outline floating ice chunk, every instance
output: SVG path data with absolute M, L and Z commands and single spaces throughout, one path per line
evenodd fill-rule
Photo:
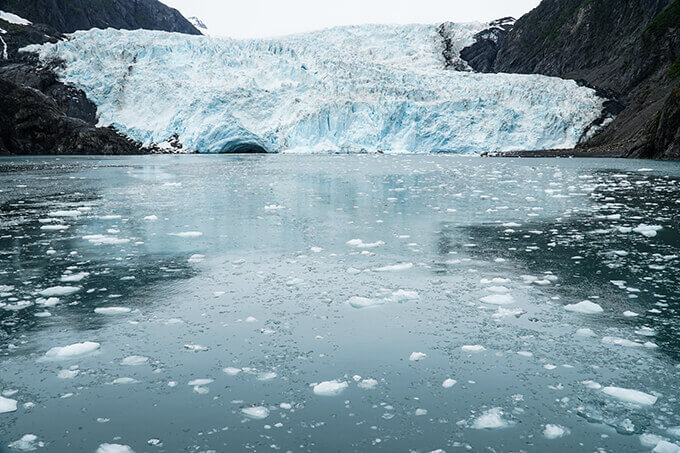
M 158 217 L 155 215 L 144 216 L 144 220 L 149 221 L 154 221 L 158 220 Z
M 414 300 L 419 299 L 419 294 L 415 291 L 400 289 L 392 293 L 391 299 L 395 301 Z
M 38 448 L 44 447 L 44 443 L 42 441 L 38 441 L 38 437 L 33 434 L 24 434 L 19 440 L 9 443 L 8 446 L 10 449 L 22 451 L 34 451 Z
M 550 364 L 546 364 L 542 367 L 547 370 L 553 370 L 557 368 L 557 366 Z
M 185 344 L 184 347 L 189 350 L 197 352 L 203 351 L 207 351 L 209 349 L 206 347 L 201 345 L 195 344 Z
M 57 377 L 61 379 L 71 379 L 77 376 L 78 375 L 80 371 L 77 369 L 63 369 L 58 372 Z
M 460 348 L 465 352 L 472 353 L 477 353 L 485 351 L 486 349 L 484 346 L 480 345 L 465 345 Z
M 347 243 L 346 244 L 352 247 L 359 248 L 373 248 L 381 246 L 385 244 L 383 241 L 378 241 L 371 243 L 365 243 L 363 240 L 359 239 L 354 239 L 347 241 Z
M 88 342 L 77 343 L 61 347 L 53 347 L 45 353 L 45 359 L 52 360 L 63 360 L 85 356 L 97 352 L 100 348 L 100 344 L 95 342 Z
M 107 235 L 97 234 L 95 235 L 89 235 L 83 236 L 83 239 L 88 241 L 95 245 L 118 245 L 127 243 L 131 240 L 124 238 L 120 238 L 113 236 Z
M 323 248 L 315 246 L 311 246 L 313 247 L 310 247 L 310 251 L 312 251 L 314 253 L 319 253 L 323 251 Z
M 637 334 L 643 336 L 648 336 L 648 337 L 656 335 L 656 331 L 654 329 L 644 326 L 634 332 Z
M 60 279 L 60 281 L 65 282 L 78 282 L 89 276 L 91 274 L 88 272 L 78 272 L 80 273 L 67 274 L 63 275 Z
M 146 364 L 149 360 L 148 357 L 140 356 L 136 355 L 132 355 L 125 358 L 121 361 L 121 365 L 128 366 L 138 366 Z
M 357 296 L 352 296 L 348 301 L 349 305 L 355 308 L 359 309 L 372 307 L 385 304 L 385 300 L 383 299 L 369 298 Z
M 366 389 L 371 389 L 375 388 L 378 384 L 378 381 L 374 379 L 370 378 L 367 378 L 362 380 L 357 384 L 359 388 Z
M 242 371 L 240 368 L 230 367 L 224 367 L 222 371 L 226 374 L 232 376 L 234 376 L 238 374 Z
M 528 351 L 518 351 L 517 354 L 526 357 L 533 357 L 533 353 L 532 353 Z
M 103 307 L 95 308 L 94 312 L 98 314 L 107 315 L 117 315 L 130 313 L 131 309 L 127 307 L 122 307 L 112 306 L 110 307 Z
M 425 359 L 427 356 L 427 354 L 420 352 L 412 352 L 408 359 L 411 361 L 419 361 Z
M 266 407 L 260 406 L 254 406 L 243 408 L 241 412 L 246 416 L 252 419 L 260 420 L 264 419 L 268 416 L 270 411 Z
M 555 439 L 560 438 L 568 434 L 569 434 L 569 430 L 559 425 L 553 424 L 546 424 L 543 433 L 544 437 L 551 440 Z
M 448 378 L 443 381 L 442 386 L 444 388 L 448 388 L 446 389 L 453 387 L 457 382 L 456 380 L 449 378 Z
M 280 205 L 274 204 L 270 204 L 272 205 L 266 205 L 264 208 L 265 211 L 273 211 L 285 209 L 285 207 Z
M 588 314 L 595 314 L 603 312 L 603 310 L 601 306 L 597 304 L 587 300 L 575 304 L 565 305 L 565 310 L 573 312 Z
M 257 380 L 262 381 L 268 381 L 273 379 L 277 377 L 277 373 L 273 372 L 269 371 L 271 372 L 263 372 L 259 374 L 258 373 Z
M 287 280 L 286 283 L 287 286 L 297 286 L 305 282 L 304 281 L 304 280 L 300 278 L 295 277 Z
M 17 410 L 17 401 L 13 399 L 7 398 L 0 396 L 0 414 L 3 413 L 13 412 Z
M 389 265 L 377 268 L 374 268 L 373 271 L 378 272 L 391 272 L 402 271 L 410 269 L 413 267 L 413 263 L 407 262 L 409 263 L 402 263 L 391 265 Z
M 207 378 L 203 378 L 201 379 L 195 379 L 188 382 L 189 387 L 190 386 L 204 386 L 212 383 L 215 381 L 212 379 Z
M 650 225 L 642 224 L 637 227 L 632 230 L 632 231 L 640 234 L 644 236 L 649 238 L 657 236 L 657 232 L 663 229 L 663 227 L 659 225 Z
M 45 311 L 41 312 L 36 312 L 34 316 L 39 317 L 50 317 L 52 316 L 50 312 L 48 311 Z
M 510 426 L 510 422 L 509 422 L 503 418 L 503 412 L 501 408 L 493 408 L 486 411 L 481 415 L 474 420 L 473 427 L 475 429 L 494 429 L 505 428 Z
M 189 263 L 199 263 L 203 261 L 205 257 L 205 255 L 199 254 L 193 254 L 188 260 Z
M 481 298 L 480 301 L 484 303 L 492 304 L 497 305 L 503 305 L 510 304 L 514 303 L 514 299 L 511 295 L 507 294 L 492 294 L 494 295 L 489 295 Z
M 76 217 L 82 214 L 83 213 L 77 210 L 61 210 L 59 211 L 53 211 L 48 213 L 48 216 L 53 217 Z
M 116 379 L 112 381 L 112 384 L 121 385 L 133 384 L 138 382 L 140 382 L 135 379 L 128 377 L 122 377 Z
M 624 311 L 623 314 L 624 317 L 635 317 L 639 316 L 639 314 L 635 312 L 631 311 Z
M 589 328 L 580 328 L 576 331 L 575 335 L 577 336 L 586 337 L 590 337 L 595 335 L 593 331 Z
M 502 307 L 498 307 L 498 309 L 492 316 L 492 317 L 497 318 L 512 317 L 510 316 L 518 317 L 524 313 L 521 309 L 507 309 Z
M 248 316 L 245 320 L 245 322 L 249 323 L 253 323 L 257 322 L 257 320 L 256 318 L 252 316 Z
M 189 231 L 185 232 L 173 233 L 168 233 L 168 235 L 183 238 L 195 238 L 200 237 L 204 234 L 202 232 L 194 231 Z
M 580 382 L 588 387 L 588 388 L 598 390 L 602 388 L 601 384 L 591 380 L 587 380 Z
M 43 290 L 38 293 L 44 297 L 57 296 L 65 296 L 73 294 L 81 290 L 81 287 L 67 286 L 55 286 Z
M 65 230 L 69 228 L 69 227 L 70 226 L 57 224 L 58 225 L 44 225 L 40 227 L 41 230 L 50 231 L 61 231 Z
M 115 444 L 104 443 L 99 446 L 96 453 L 135 453 L 133 449 L 127 445 Z
M 317 384 L 313 386 L 313 391 L 316 395 L 325 396 L 336 396 L 343 392 L 348 386 L 348 382 L 336 380 L 332 380 L 330 381 L 325 381 Z
M 427 415 L 428 411 L 426 409 L 418 408 L 417 410 L 416 408 L 415 415 L 418 416 L 422 416 Z
M 658 397 L 636 390 L 610 386 L 602 388 L 602 392 L 606 394 L 622 401 L 646 406 L 655 404 Z
M 617 345 L 627 347 L 641 347 L 644 346 L 640 343 L 635 342 L 625 339 L 617 337 L 606 336 L 602 338 L 602 343 L 609 344 Z
M 652 451 L 652 453 L 680 453 L 680 446 L 674 443 L 669 442 L 665 440 L 660 440 L 657 444 Z

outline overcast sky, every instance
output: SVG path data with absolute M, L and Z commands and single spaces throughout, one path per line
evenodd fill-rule
M 487 21 L 506 16 L 519 17 L 539 4 L 539 0 L 335 0 L 331 1 L 315 0 L 160 0 L 178 9 L 186 16 L 197 16 L 208 26 L 212 34 L 240 38 L 268 37 L 314 30 L 339 25 L 375 23 L 389 24 L 396 23 L 439 23 L 445 21 L 465 22 L 474 21 Z

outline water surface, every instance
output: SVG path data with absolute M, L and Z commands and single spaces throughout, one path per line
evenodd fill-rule
M 438 155 L 267 155 L 259 156 L 159 156 L 112 158 L 0 158 L 0 393 L 17 402 L 18 410 L 0 414 L 0 443 L 6 445 L 32 433 L 43 451 L 94 451 L 103 443 L 127 445 L 136 451 L 494 451 L 650 451 L 659 440 L 676 441 L 680 426 L 678 311 L 680 296 L 680 164 L 625 160 L 538 159 L 485 159 Z M 656 400 L 652 405 L 625 401 L 602 390 L 609 387 L 637 390 Z M 56 357 L 53 348 L 94 341 L 100 346 L 86 355 Z M 588 314 L 564 309 L 585 300 L 601 306 L 602 313 Z M 101 308 L 122 307 L 130 311 L 103 315 Z M 331 387 L 337 395 L 318 394 Z

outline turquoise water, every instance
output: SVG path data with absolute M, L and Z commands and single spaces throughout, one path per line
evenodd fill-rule
M 133 451 L 492 451 L 649 451 L 661 441 L 680 443 L 679 361 L 677 304 L 680 299 L 680 164 L 625 160 L 538 159 L 486 159 L 439 155 L 264 155 L 260 156 L 178 156 L 0 159 L 0 389 L 7 412 L 0 413 L 0 440 L 11 452 L 24 447 L 50 452 L 95 451 L 102 444 L 128 445 Z M 564 308 L 586 300 L 603 310 L 593 314 Z M 87 342 L 82 348 L 52 349 Z

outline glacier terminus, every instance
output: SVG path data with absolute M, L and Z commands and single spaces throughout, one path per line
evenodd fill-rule
M 537 75 L 489 74 L 444 69 L 443 43 L 435 25 L 365 25 L 341 27 L 273 39 L 239 40 L 143 30 L 94 29 L 72 33 L 66 41 L 25 48 L 38 54 L 43 62 L 61 61 L 58 72 L 63 81 L 83 90 L 98 107 L 99 125 L 112 126 L 144 144 L 160 143 L 177 134 L 186 148 L 205 153 L 254 151 L 281 152 L 433 152 L 472 153 L 573 147 L 601 114 L 604 101 L 593 90 L 568 80 Z M 473 42 L 473 36 L 487 26 L 481 23 L 454 24 L 453 32 L 460 50 Z

